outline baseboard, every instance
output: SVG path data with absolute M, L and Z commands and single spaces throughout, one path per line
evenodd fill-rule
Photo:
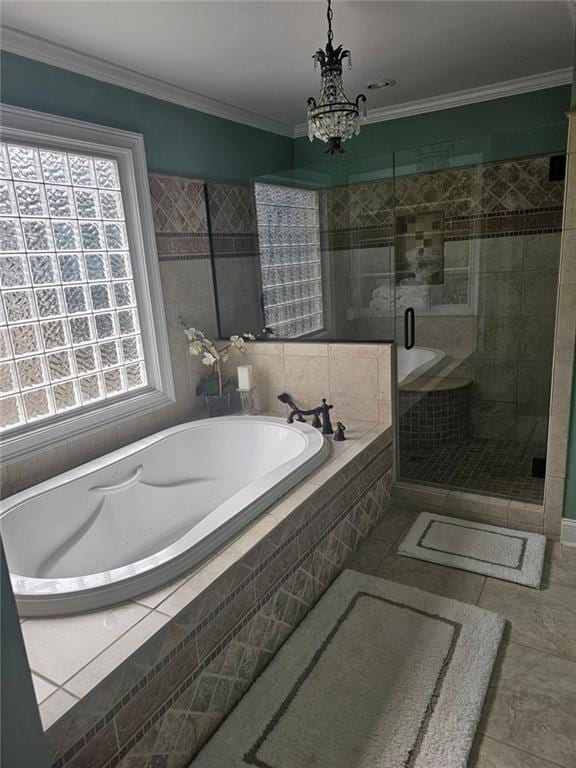
M 576 547 L 576 520 L 564 518 L 561 525 L 561 544 L 567 546 Z

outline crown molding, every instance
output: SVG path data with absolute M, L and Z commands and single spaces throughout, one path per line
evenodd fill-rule
M 303 123 L 295 126 L 201 95 L 189 90 L 137 72 L 132 70 L 10 27 L 1 27 L 0 49 L 140 93 L 158 99 L 248 126 L 288 137 L 299 137 L 307 135 L 307 124 Z M 482 87 L 455 92 L 420 100 L 369 110 L 366 123 L 374 123 L 462 106 L 572 83 L 572 68 L 566 68 L 523 78 L 501 82 Z
M 290 137 L 294 134 L 292 125 L 201 95 L 189 90 L 108 62 L 104 60 L 23 32 L 10 27 L 1 27 L 0 49 L 27 58 L 74 72 L 155 98 L 238 123 L 284 136 Z
M 417 101 L 407 102 L 369 110 L 365 123 L 375 123 L 482 102 L 533 91 L 542 90 L 572 83 L 572 68 L 565 68 L 527 77 L 504 81 L 481 87 L 446 94 Z M 307 135 L 307 124 L 303 123 L 296 126 L 293 134 L 295 138 Z

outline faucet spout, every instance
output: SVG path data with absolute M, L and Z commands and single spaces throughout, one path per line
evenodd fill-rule
M 320 409 L 316 408 L 307 410 L 302 410 L 295 407 L 290 413 L 287 419 L 287 423 L 293 423 L 295 416 L 298 421 L 303 421 L 303 416 L 309 416 L 311 415 L 316 417 Z
M 297 406 L 294 401 L 288 393 L 283 393 L 279 395 L 278 394 L 277 399 L 281 402 L 288 405 L 292 410 L 296 414 L 299 410 Z M 298 413 L 296 420 L 300 422 L 306 422 L 302 415 Z M 293 420 L 288 422 L 293 424 Z
M 293 408 L 287 419 L 287 423 L 293 423 L 296 416 L 299 420 L 304 416 L 314 416 L 312 425 L 318 428 L 322 427 L 322 434 L 327 435 L 333 434 L 334 432 L 330 419 L 329 411 L 333 408 L 333 404 L 328 404 L 324 397 L 321 405 L 313 409 L 305 410 Z

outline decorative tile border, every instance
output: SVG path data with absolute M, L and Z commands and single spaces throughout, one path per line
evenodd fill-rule
M 562 206 L 553 208 L 537 208 L 514 212 L 501 212 L 453 217 L 446 217 L 444 225 L 445 241 L 464 241 L 500 237 L 522 236 L 560 232 L 562 228 Z M 386 227 L 346 228 L 321 231 L 322 249 L 334 251 L 367 248 L 379 248 L 395 246 L 394 226 L 390 225 Z M 435 205 L 421 206 L 422 210 L 434 210 Z
M 83 699 L 47 732 L 55 757 L 54 768 L 96 768 L 116 765 L 156 724 L 170 712 L 178 697 L 190 695 L 190 688 L 212 674 L 211 667 L 243 628 L 275 599 L 287 580 L 297 575 L 305 560 L 316 557 L 315 551 L 336 528 L 366 502 L 373 486 L 385 477 L 387 493 L 391 484 L 392 447 L 390 430 L 385 430 L 339 470 L 338 476 L 319 488 L 183 610 L 178 615 Z
M 158 257 L 160 261 L 178 260 L 189 259 L 193 260 L 210 258 L 210 246 L 209 239 L 207 234 L 196 234 L 192 233 L 178 234 L 156 233 L 156 240 Z

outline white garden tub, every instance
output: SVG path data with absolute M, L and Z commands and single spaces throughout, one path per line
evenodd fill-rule
M 303 423 L 287 424 L 283 419 L 255 416 L 238 416 L 191 422 L 153 435 L 8 498 L 0 504 L 0 527 L 19 611 L 26 616 L 56 615 L 100 608 L 154 590 L 194 567 L 232 538 L 289 489 L 322 463 L 331 449 L 319 431 Z

